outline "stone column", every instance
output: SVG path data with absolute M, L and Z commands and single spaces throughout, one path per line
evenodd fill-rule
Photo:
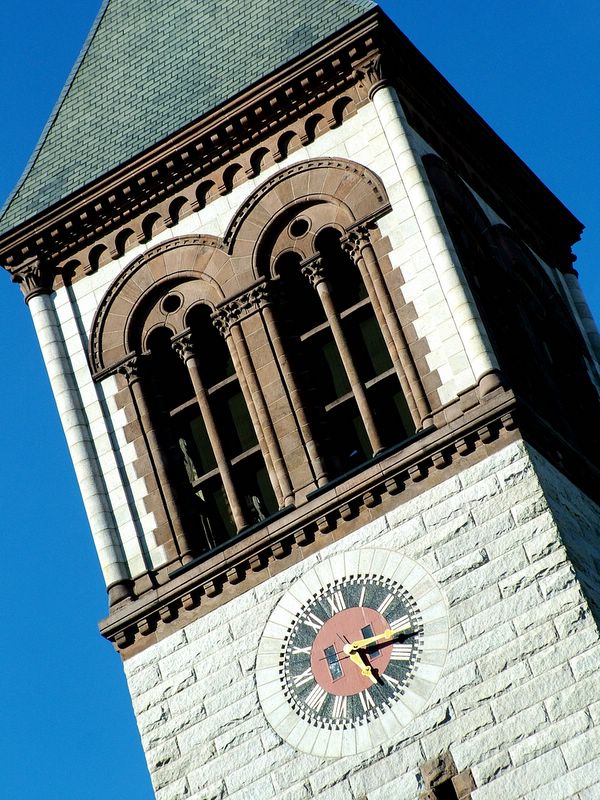
M 204 422 L 209 439 L 230 507 L 236 528 L 238 532 L 248 524 L 245 512 L 241 503 L 232 477 L 229 463 L 224 452 L 205 388 L 203 384 L 194 350 L 191 334 L 187 333 L 173 341 L 173 347 L 186 365 L 193 385 L 200 412 Z
M 119 367 L 118 372 L 124 376 L 127 382 L 135 412 L 144 438 L 148 455 L 155 477 L 158 491 L 161 497 L 162 503 L 181 562 L 184 564 L 191 560 L 193 556 L 191 547 L 171 484 L 161 446 L 151 421 L 150 411 L 140 378 L 141 360 L 139 356 L 133 356 Z
M 380 452 L 383 448 L 366 395 L 365 391 L 360 379 L 342 327 L 341 322 L 333 301 L 329 285 L 326 279 L 323 258 L 315 257 L 301 265 L 302 273 L 309 279 L 319 295 L 326 317 L 330 327 L 361 416 L 374 454 Z
M 591 311 L 581 288 L 576 272 L 572 271 L 562 275 L 563 279 L 581 322 L 584 331 L 591 349 L 600 369 L 600 335 Z
M 410 350 L 397 316 L 386 284 L 381 273 L 371 241 L 368 229 L 362 226 L 352 230 L 342 241 L 342 247 L 351 257 L 359 269 L 385 340 L 388 342 L 392 360 L 417 428 L 427 427 L 432 422 L 430 405 L 426 397 Z
M 294 495 L 287 469 L 262 389 L 257 378 L 248 347 L 241 325 L 242 316 L 252 310 L 258 310 L 267 300 L 265 284 L 255 287 L 221 307 L 213 316 L 214 324 L 226 341 L 249 412 L 270 479 L 280 507 L 285 507 L 293 503 Z
M 427 249 L 474 375 L 479 384 L 480 392 L 483 396 L 500 385 L 499 366 L 468 286 L 459 260 L 437 207 L 437 203 L 423 166 L 418 157 L 412 133 L 396 91 L 382 76 L 381 63 L 373 62 L 370 76 L 372 83 L 369 93 L 399 171 L 405 189 Z
M 14 272 L 13 279 L 20 285 L 31 313 L 79 485 L 94 541 L 105 580 L 111 606 L 132 595 L 133 584 L 113 514 L 109 496 L 100 467 L 81 398 L 75 382 L 71 365 L 65 345 L 60 324 L 51 295 L 51 275 L 38 261 L 32 261 Z

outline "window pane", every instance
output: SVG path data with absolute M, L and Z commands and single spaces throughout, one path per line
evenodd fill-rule
M 234 368 L 228 347 L 224 339 L 219 333 L 212 322 L 209 309 L 205 306 L 195 306 L 187 316 L 186 321 L 192 332 L 200 374 L 204 385 L 207 389 L 234 374 Z
M 400 442 L 415 432 L 415 427 L 403 393 L 401 390 L 397 376 L 394 374 L 379 382 L 368 390 L 368 398 L 383 445 L 390 446 Z
M 353 398 L 328 411 L 326 415 L 326 426 L 325 430 L 328 461 L 332 464 L 334 474 L 339 474 L 349 470 L 365 461 L 372 456 L 372 452 L 366 431 L 354 399 Z
M 244 398 L 237 381 L 217 391 L 210 398 L 211 406 L 226 455 L 231 458 L 244 452 L 257 444 L 256 434 Z
M 368 307 L 359 309 L 344 320 L 344 331 L 361 380 L 365 382 L 385 372 L 393 366 L 392 362 L 380 329 L 372 308 Z
M 234 467 L 234 478 L 241 500 L 245 505 L 249 524 L 255 524 L 266 518 L 277 511 L 277 504 L 262 456 L 258 453 L 245 459 Z
M 300 273 L 300 259 L 297 254 L 286 253 L 277 262 L 276 270 L 281 280 L 281 320 L 282 326 L 287 334 L 293 337 L 299 336 L 325 321 L 325 315 L 316 290 L 311 285 L 308 279 Z
M 195 492 L 195 500 L 194 509 L 199 520 L 198 536 L 206 542 L 205 549 L 210 550 L 226 541 L 236 534 L 236 530 L 229 505 L 220 477 L 216 477 L 205 482 Z
M 171 340 L 172 332 L 165 328 L 157 328 L 149 335 L 146 345 L 150 353 L 150 373 L 153 395 L 164 410 L 169 411 L 174 409 L 194 397 L 193 386 L 187 368 L 181 359 L 173 349 Z
M 366 290 L 359 269 L 351 258 L 342 249 L 339 242 L 341 233 L 333 229 L 326 229 L 317 236 L 316 246 L 325 259 L 327 267 L 327 277 L 330 284 L 336 308 L 340 312 L 354 305 L 367 296 Z
M 176 441 L 182 456 L 188 478 L 192 483 L 204 474 L 210 471 L 216 467 L 216 462 L 214 456 L 202 417 L 198 414 L 198 410 L 195 406 L 191 411 L 178 413 L 173 422 Z

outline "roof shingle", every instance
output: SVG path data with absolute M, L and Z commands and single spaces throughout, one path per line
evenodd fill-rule
M 7 202 L 0 217 L 0 234 L 8 231 L 164 139 L 344 27 L 374 7 L 372 0 L 288 0 L 287 4 L 269 0 L 106 0 L 23 176 Z

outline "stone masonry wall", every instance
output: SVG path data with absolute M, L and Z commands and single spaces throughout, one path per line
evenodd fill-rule
M 450 748 L 459 771 L 471 767 L 477 786 L 473 800 L 597 799 L 600 776 L 600 686 L 597 676 L 600 654 L 599 634 L 556 524 L 572 532 L 574 519 L 585 519 L 598 530 L 600 511 L 521 441 L 511 445 L 322 551 L 313 555 L 127 661 L 125 668 L 158 800 L 231 798 L 235 800 L 306 800 L 416 800 L 420 791 L 419 764 Z M 290 583 L 320 558 L 366 544 L 400 550 L 421 563 L 439 583 L 448 601 L 451 631 L 449 653 L 442 678 L 425 710 L 405 729 L 402 737 L 373 752 L 336 760 L 324 760 L 296 752 L 269 729 L 258 703 L 254 675 L 257 645 L 270 612 Z M 557 511 L 557 498 L 568 499 Z

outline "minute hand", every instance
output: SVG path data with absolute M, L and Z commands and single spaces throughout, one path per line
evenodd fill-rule
M 365 639 L 353 641 L 351 644 L 352 651 L 364 648 L 382 641 L 390 640 L 392 638 L 403 633 L 406 633 L 406 629 L 395 629 L 397 630 L 388 629 L 382 633 Z

